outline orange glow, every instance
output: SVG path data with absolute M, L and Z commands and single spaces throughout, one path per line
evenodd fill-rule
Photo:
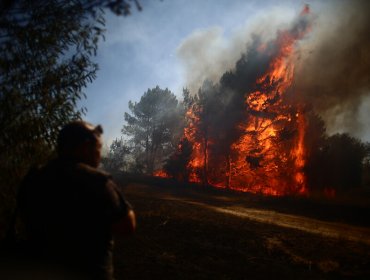
M 162 170 L 158 170 L 154 172 L 153 176 L 158 177 L 164 178 L 168 177 L 166 173 Z

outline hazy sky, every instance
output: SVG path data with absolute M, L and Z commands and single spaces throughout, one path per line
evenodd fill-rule
M 209 0 L 141 0 L 143 11 L 139 12 L 134 9 L 132 15 L 125 17 L 118 17 L 109 12 L 106 13 L 106 40 L 100 43 L 96 60 L 99 65 L 98 78 L 85 90 L 88 99 L 80 103 L 88 109 L 86 119 L 95 124 L 102 124 L 105 131 L 105 139 L 108 143 L 113 139 L 121 136 L 120 131 L 124 123 L 124 112 L 128 112 L 128 100 L 138 101 L 145 91 L 158 85 L 162 88 L 168 88 L 181 98 L 182 88 L 194 86 L 202 73 L 208 72 L 217 75 L 216 68 L 223 67 L 222 72 L 229 70 L 245 48 L 245 44 L 249 40 L 250 30 L 259 30 L 268 36 L 269 32 L 274 33 L 280 24 L 286 23 L 294 18 L 306 4 L 310 4 L 313 15 L 325 8 L 325 3 L 335 1 L 305 1 L 295 0 L 287 1 Z M 189 63 L 200 64 L 197 73 L 189 73 Z M 359 114 L 367 115 L 366 111 L 369 107 L 365 106 Z M 365 133 L 360 136 L 370 139 L 370 135 Z M 370 128 L 368 122 L 364 125 L 369 133 Z M 266 31 L 268 25 L 272 29 Z M 369 97 L 366 102 L 370 103 Z

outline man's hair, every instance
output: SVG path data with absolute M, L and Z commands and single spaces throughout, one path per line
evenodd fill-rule
M 68 151 L 72 151 L 77 148 L 81 145 L 87 142 L 97 142 L 98 139 L 103 132 L 101 125 L 93 126 L 93 125 L 83 121 L 72 121 L 63 127 L 58 135 L 57 144 L 58 153 L 60 154 L 64 153 Z

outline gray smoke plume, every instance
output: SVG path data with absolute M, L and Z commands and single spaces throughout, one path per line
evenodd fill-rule
M 311 33 L 297 44 L 295 77 L 292 97 L 312 105 L 314 110 L 322 116 L 325 121 L 329 133 L 340 132 L 348 132 L 363 139 L 370 136 L 366 134 L 369 129 L 370 107 L 370 1 L 362 0 L 340 0 L 322 4 L 317 2 L 311 6 L 313 18 L 315 18 Z M 222 37 L 222 30 L 215 28 L 199 31 L 195 33 L 182 43 L 178 50 L 179 57 L 184 61 L 188 86 L 194 94 L 206 79 L 217 82 L 224 72 L 235 69 L 235 64 L 240 58 L 242 53 L 249 53 L 249 65 L 253 60 L 251 55 L 255 39 L 254 34 L 263 41 L 267 41 L 275 37 L 277 30 L 284 30 L 293 19 L 282 12 L 272 11 L 253 23 L 249 22 L 248 27 L 237 33 L 229 40 Z
M 335 5 L 328 6 L 318 13 L 312 32 L 305 45 L 302 45 L 303 50 L 296 70 L 295 89 L 303 96 L 304 100 L 312 104 L 314 109 L 325 119 L 328 132 L 349 132 L 358 137 L 366 138 L 366 130 L 370 117 L 370 105 L 369 101 L 370 91 L 370 1 L 354 0 L 356 1 L 335 1 Z

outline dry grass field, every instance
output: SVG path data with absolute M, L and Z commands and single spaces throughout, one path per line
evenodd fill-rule
M 269 198 L 256 195 L 229 192 L 198 187 L 182 187 L 141 184 L 130 184 L 124 187 L 124 192 L 129 201 L 134 205 L 138 219 L 138 231 L 133 237 L 116 239 L 115 263 L 117 279 L 342 279 L 370 279 L 370 208 L 314 202 L 297 198 Z

